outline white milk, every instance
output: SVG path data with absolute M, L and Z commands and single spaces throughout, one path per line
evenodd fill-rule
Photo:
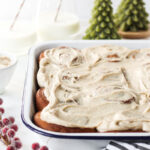
M 7 51 L 15 54 L 18 55 L 27 53 L 28 49 L 36 42 L 36 33 L 33 24 L 32 24 L 28 22 L 19 22 L 21 21 L 16 22 L 16 23 L 13 29 L 10 32 L 9 28 L 12 22 L 8 21 L 0 21 L 0 50 L 3 51 Z
M 79 31 L 80 26 L 79 19 L 76 15 L 70 13 L 64 12 L 62 13 L 61 11 L 59 14 L 56 22 L 54 21 L 55 15 L 56 13 L 49 12 L 45 12 L 40 14 L 37 23 L 37 33 L 39 37 L 39 39 L 43 41 L 54 40 L 64 40 L 71 39 L 71 36 Z

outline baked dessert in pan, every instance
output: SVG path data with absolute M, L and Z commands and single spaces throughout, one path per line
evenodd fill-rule
M 39 69 L 37 75 L 37 80 L 39 85 L 39 89 L 36 94 L 36 106 L 37 112 L 34 116 L 34 121 L 36 125 L 44 129 L 52 131 L 61 132 L 131 132 L 149 132 L 150 130 L 150 76 L 150 49 L 133 50 L 123 47 L 108 45 L 102 45 L 104 46 L 99 46 L 87 48 L 80 50 L 68 47 L 59 47 L 46 50 L 39 57 Z

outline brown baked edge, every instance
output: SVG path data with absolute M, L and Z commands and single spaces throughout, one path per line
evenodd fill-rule
M 40 62 L 43 57 L 44 59 L 44 50 L 40 55 L 38 59 L 38 64 Z
M 80 128 L 72 127 L 74 128 L 68 127 L 67 127 L 55 124 L 44 122 L 46 121 L 41 120 L 40 115 L 41 112 L 37 112 L 34 116 L 34 122 L 37 126 L 46 130 L 57 132 L 68 133 L 86 133 L 91 132 L 89 133 L 93 132 L 97 132 L 95 128 Z
M 49 104 L 49 102 L 45 96 L 44 93 L 44 88 L 40 88 L 36 93 L 36 107 L 37 111 L 40 111 L 44 108 Z

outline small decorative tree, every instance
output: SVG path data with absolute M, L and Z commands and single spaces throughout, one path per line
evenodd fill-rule
M 119 27 L 119 21 L 120 23 L 119 18 L 120 20 L 119 15 L 123 13 L 124 9 L 123 10 L 124 4 L 126 1 L 127 0 L 122 0 L 120 4 L 117 9 L 116 13 L 114 15 L 114 21 L 117 28 Z
M 134 32 L 144 30 L 148 30 L 148 23 L 149 25 L 148 17 L 148 13 L 147 13 L 145 8 L 145 4 L 143 0 L 122 0 L 122 1 L 118 9 L 118 11 L 115 16 L 116 27 L 117 26 L 119 30 L 124 31 L 129 31 Z M 118 18 L 117 20 L 116 18 L 117 16 Z
M 92 11 L 92 17 L 90 21 L 90 26 L 86 31 L 86 35 L 82 38 L 85 39 L 120 39 L 120 37 L 117 32 L 113 19 L 113 10 L 111 4 L 112 6 L 111 0 L 95 0 L 94 5 L 94 7 Z

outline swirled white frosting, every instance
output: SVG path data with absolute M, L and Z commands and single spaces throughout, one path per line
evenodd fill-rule
M 10 65 L 11 64 L 11 60 L 9 58 L 4 56 L 0 56 L 0 69 L 3 68 L 4 68 Z
M 44 57 L 40 62 L 39 70 L 37 76 L 39 86 L 45 88 L 44 93 L 50 103 L 49 105 L 42 110 L 41 119 L 49 123 L 52 123 L 68 127 L 95 128 L 101 132 L 118 130 L 141 130 L 150 132 L 150 49 L 136 50 L 132 50 L 122 47 L 109 45 L 93 47 L 80 50 L 67 47 L 62 47 L 50 49 L 44 52 Z

